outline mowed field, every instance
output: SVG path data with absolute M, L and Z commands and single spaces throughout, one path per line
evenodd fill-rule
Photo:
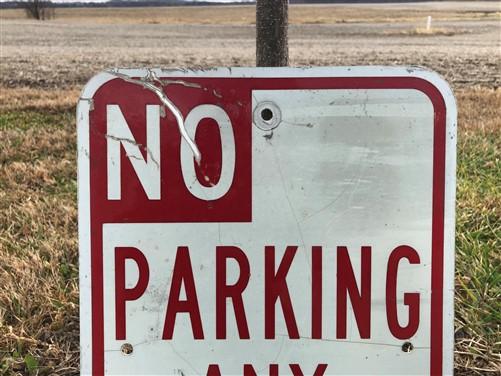
M 79 371 L 78 270 L 76 188 L 76 142 L 75 107 L 81 88 L 96 72 L 109 67 L 172 67 L 253 66 L 255 49 L 254 6 L 213 7 L 108 9 L 56 9 L 56 19 L 43 22 L 25 20 L 22 11 L 1 10 L 0 120 L 0 375 L 73 375 Z M 501 71 L 500 8 L 497 2 L 444 2 L 415 4 L 291 6 L 290 47 L 291 65 L 420 65 L 437 71 L 449 81 L 456 95 L 459 111 L 456 261 L 456 373 L 460 375 L 480 374 L 497 375 L 501 372 L 501 185 Z M 432 31 L 425 30 L 427 15 L 433 16 Z

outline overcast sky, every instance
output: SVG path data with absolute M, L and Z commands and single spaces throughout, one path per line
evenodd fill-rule
M 99 3 L 100 2 L 105 2 L 109 0 L 51 0 L 52 2 L 57 3 L 66 3 L 79 2 L 86 3 L 91 2 L 95 2 Z M 222 3 L 225 2 L 245 2 L 254 1 L 252 0 L 185 0 L 188 1 L 192 1 L 197 2 L 195 1 L 214 2 Z M 11 0 L 0 0 L 0 2 L 13 1 Z M 142 0 L 138 0 L 139 2 Z
M 63 3 L 68 2 L 66 3 L 77 2 L 105 2 L 109 0 L 52 0 L 53 2 L 58 3 Z M 221 2 L 219 3 L 226 2 L 244 2 L 253 1 L 251 0 L 200 0 L 198 1 L 211 2 Z M 196 2 L 198 0 L 186 0 L 188 1 L 192 1 Z M 3 0 L 1 1 L 5 1 L 7 0 Z M 141 0 L 139 0 L 140 3 Z

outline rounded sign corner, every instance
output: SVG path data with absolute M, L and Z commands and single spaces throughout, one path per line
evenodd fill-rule
M 79 105 L 81 101 L 87 101 L 93 98 L 95 94 L 104 84 L 113 79 L 118 78 L 107 71 L 102 71 L 92 77 L 85 85 L 81 92 L 79 99 Z
M 440 94 L 445 104 L 446 109 L 449 115 L 453 115 L 455 119 L 457 112 L 457 107 L 455 98 L 454 93 L 451 87 L 444 77 L 439 73 L 433 70 L 429 69 L 425 67 L 407 67 L 406 69 L 412 77 L 417 77 L 426 81 L 435 87 L 435 88 Z

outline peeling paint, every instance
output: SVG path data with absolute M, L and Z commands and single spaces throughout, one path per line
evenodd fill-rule
M 201 85 L 196 83 L 184 81 L 185 80 L 175 80 L 163 79 L 159 79 L 159 80 L 164 86 L 168 85 L 175 84 L 181 85 L 186 87 L 195 88 L 201 89 L 202 87 Z
M 193 153 L 195 160 L 199 166 L 201 159 L 201 154 L 199 149 L 195 142 L 191 139 L 186 130 L 184 124 L 184 119 L 180 111 L 177 107 L 167 96 L 163 90 L 164 81 L 171 81 L 166 84 L 182 84 L 186 86 L 191 84 L 180 80 L 166 80 L 162 81 L 152 70 L 147 70 L 147 75 L 143 78 L 136 79 L 121 73 L 115 70 L 109 70 L 108 73 L 127 82 L 136 84 L 156 94 L 160 100 L 173 114 L 176 119 L 179 131 L 182 137 L 189 146 Z M 159 84 L 161 86 L 156 86 L 155 84 Z
M 213 90 L 213 95 L 220 99 L 224 97 L 218 92 L 214 89 Z
M 149 148 L 145 146 L 142 144 L 138 143 L 134 140 L 133 140 L 126 138 L 117 137 L 112 135 L 107 134 L 106 133 L 105 138 L 109 138 L 116 141 L 121 142 L 126 142 L 139 147 L 140 148 L 146 151 L 148 155 L 156 166 L 158 167 L 156 168 L 160 168 L 160 166 L 158 162 L 154 157 L 152 153 L 149 149 Z M 127 154 L 127 157 L 136 159 L 140 159 L 138 157 L 133 155 Z
M 273 137 L 273 131 L 270 131 L 272 132 L 263 135 L 263 139 L 264 138 L 268 141 L 270 141 Z
M 89 112 L 94 110 L 94 102 L 93 98 L 85 98 L 81 97 L 80 96 L 79 101 L 87 101 L 89 105 Z

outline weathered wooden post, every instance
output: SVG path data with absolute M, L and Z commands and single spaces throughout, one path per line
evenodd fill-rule
M 256 65 L 259 67 L 275 67 L 288 65 L 288 38 L 287 34 L 288 24 L 288 0 L 257 0 L 256 7 Z

